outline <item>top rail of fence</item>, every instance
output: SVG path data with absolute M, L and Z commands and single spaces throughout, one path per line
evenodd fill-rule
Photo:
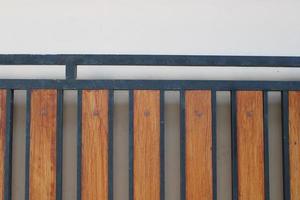
M 15 54 L 0 54 L 0 65 L 71 65 L 69 64 L 76 65 L 139 65 L 162 66 L 217 66 L 258 67 L 300 67 L 300 57 L 276 56 L 229 56 L 207 55 L 127 55 L 121 54 L 117 55 L 101 54 L 97 55 L 87 54 L 86 55 L 80 54 L 68 54 L 46 55 Z

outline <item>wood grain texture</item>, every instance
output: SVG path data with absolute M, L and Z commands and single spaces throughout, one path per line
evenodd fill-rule
M 57 132 L 56 128 L 57 118 L 57 90 L 32 90 L 31 95 L 31 107 L 30 114 L 31 118 L 30 125 L 30 149 L 29 184 L 29 199 L 32 200 L 56 200 L 56 145 Z
M 264 186 L 264 155 L 263 122 L 263 93 L 260 91 L 237 91 L 237 148 L 238 170 L 238 194 L 239 200 L 263 200 L 265 195 Z
M 291 196 L 291 200 L 300 200 L 300 92 L 298 91 L 293 91 L 289 92 L 289 145 L 290 167 L 290 182 Z
M 212 168 L 212 126 L 211 97 L 211 91 L 198 91 L 186 91 L 185 96 L 185 100 L 186 138 L 186 200 L 213 200 Z
M 82 93 L 82 159 L 82 163 L 81 194 L 82 200 L 108 200 L 108 90 L 84 90 Z
M 5 175 L 4 168 L 5 150 L 5 142 L 6 136 L 5 138 L 6 132 L 6 94 L 7 96 L 6 90 L 0 90 L 0 200 L 3 200 L 4 198 L 4 173 Z
M 133 153 L 134 151 L 134 170 L 133 174 L 134 178 L 134 200 L 160 200 L 160 92 L 156 90 L 135 90 L 134 93 L 134 148 Z

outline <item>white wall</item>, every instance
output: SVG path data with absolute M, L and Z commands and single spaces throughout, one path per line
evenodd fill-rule
M 228 54 L 251 55 L 299 55 L 300 37 L 300 23 L 299 16 L 300 2 L 296 0 L 246 0 L 242 1 L 232 0 L 219 1 L 215 0 L 126 0 L 97 0 L 25 0 L 21 1 L 13 0 L 0 0 L 0 20 L 1 28 L 0 37 L 0 53 L 134 53 L 165 54 Z
M 93 53 L 160 54 L 212 54 L 235 55 L 277 55 L 300 56 L 300 2 L 296 0 L 247 0 L 243 1 L 229 0 L 218 1 L 214 0 L 187 0 L 183 1 L 153 0 L 105 0 L 99 1 L 87 0 L 83 1 L 75 0 L 37 0 L 33 1 L 0 0 L 0 53 Z M 299 80 L 300 74 L 300 69 L 237 69 L 229 68 L 225 69 L 191 68 L 187 69 L 173 68 L 166 68 L 147 69 L 139 67 L 119 68 L 116 72 L 107 67 L 103 70 L 81 71 L 80 78 L 136 78 L 153 79 L 157 78 L 166 79 L 236 79 Z M 128 130 L 127 117 L 128 105 L 126 93 L 118 93 L 116 102 L 115 131 L 115 200 L 127 200 L 128 189 L 126 184 L 128 180 L 127 167 Z M 166 200 L 179 200 L 179 143 L 178 120 L 178 95 L 167 93 L 166 117 L 167 121 L 166 161 L 167 171 Z M 76 93 L 70 91 L 65 93 L 64 162 L 64 200 L 75 200 L 76 178 Z M 218 98 L 218 171 L 219 178 L 218 185 L 219 199 L 230 200 L 230 150 L 229 101 L 228 93 L 219 93 Z M 13 189 L 13 200 L 19 200 L 24 199 L 25 102 L 25 91 L 17 91 L 15 101 L 14 162 Z M 278 94 L 271 94 L 270 107 L 270 146 L 271 200 L 282 200 L 281 180 L 280 111 L 280 99 Z M 0 78 L 27 77 L 43 78 L 50 77 L 63 78 L 56 70 L 51 72 L 39 71 L 35 68 L 30 68 L 30 75 L 25 75 L 25 71 L 21 69 L 0 67 Z

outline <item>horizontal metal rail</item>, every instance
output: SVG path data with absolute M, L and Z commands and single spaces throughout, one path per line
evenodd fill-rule
M 211 89 L 220 91 L 235 90 L 267 90 L 271 91 L 290 90 L 300 90 L 300 81 L 240 81 L 230 80 L 226 81 L 220 80 L 71 80 L 31 79 L 0 79 L 0 88 L 19 89 L 32 89 L 45 88 L 73 90 L 82 89 L 108 89 L 119 90 L 142 89 L 160 89 L 164 90 L 199 89 Z
M 55 88 L 58 89 L 100 89 L 102 88 L 120 90 L 141 89 L 161 89 L 166 90 L 199 89 L 228 90 L 255 90 L 259 89 L 266 90 L 300 90 L 300 81 L 251 81 L 229 80 L 77 80 L 77 65 L 140 65 L 163 66 L 212 66 L 261 67 L 300 67 L 300 57 L 283 57 L 261 56 L 206 56 L 184 55 L 24 55 L 6 55 L 2 54 L 0 57 L 0 65 L 45 65 L 49 66 L 54 65 L 66 65 L 66 79 L 59 80 L 49 79 L 0 79 L 0 88 L 17 89 Z
M 66 55 L 22 55 L 2 54 L 0 57 L 0 65 L 65 65 L 69 64 L 74 65 L 142 65 L 165 66 L 235 66 L 280 67 L 300 67 L 300 57 L 289 57 L 267 56 L 219 56 L 205 55 L 201 56 L 195 55 Z

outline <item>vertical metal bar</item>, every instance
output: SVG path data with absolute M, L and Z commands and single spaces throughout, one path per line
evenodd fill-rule
M 6 93 L 6 127 L 5 146 L 5 156 L 4 161 L 5 159 L 4 168 L 5 173 L 4 188 L 4 200 L 10 200 L 11 198 L 11 188 L 12 168 L 12 150 L 13 130 L 13 90 L 7 90 Z
M 186 178 L 185 167 L 185 144 L 186 135 L 185 118 L 185 92 L 186 91 L 182 90 L 180 92 L 180 170 L 181 176 L 180 174 L 181 192 L 181 200 L 185 200 L 186 198 Z
M 217 91 L 213 90 L 211 92 L 211 97 L 212 115 L 212 156 L 213 180 L 213 200 L 217 200 L 217 142 L 216 125 L 217 127 L 216 120 L 216 105 L 217 107 L 216 100 L 216 92 Z
M 236 109 L 236 91 L 231 91 L 231 145 L 232 173 L 232 199 L 234 200 L 238 200 L 238 174 L 237 169 L 238 171 L 237 152 L 237 131 L 236 133 L 237 128 Z
M 30 124 L 31 106 L 31 90 L 27 90 L 26 103 L 26 153 L 25 170 L 25 200 L 29 200 L 29 173 L 30 149 Z
M 61 200 L 62 198 L 62 166 L 63 146 L 62 148 L 63 142 L 63 90 L 58 90 L 57 93 L 57 119 L 56 117 L 57 123 L 56 127 L 57 131 L 57 152 L 56 171 L 56 200 Z
M 81 200 L 81 164 L 81 160 L 82 148 L 81 150 L 82 142 L 82 90 L 78 90 L 77 109 L 77 200 Z
M 108 182 L 108 191 L 109 189 L 108 196 L 109 196 L 108 198 L 109 200 L 113 200 L 113 116 L 114 98 L 114 92 L 113 90 L 109 90 L 109 94 L 108 111 L 108 118 L 109 122 L 108 127 Z
M 264 180 L 265 186 L 264 184 L 265 190 L 265 200 L 269 200 L 270 199 L 270 195 L 269 190 L 270 192 L 269 179 L 269 138 L 268 117 L 269 112 L 268 109 L 268 93 L 267 91 L 263 91 L 263 116 L 264 122 L 263 120 L 264 134 Z
M 165 198 L 165 127 L 164 110 L 164 94 L 165 96 L 164 90 L 161 90 L 160 93 L 160 200 L 164 200 Z
M 77 65 L 75 64 L 70 63 L 72 64 L 67 64 L 66 67 L 66 79 L 76 79 L 77 77 Z
M 289 154 L 289 114 L 288 95 L 288 91 L 282 91 L 282 134 L 283 140 L 282 138 L 283 154 L 283 184 L 284 200 L 290 200 L 290 168 L 289 163 L 290 165 Z
M 133 112 L 134 105 L 134 101 L 133 92 L 131 89 L 129 92 L 129 200 L 133 200 L 134 198 L 134 182 L 133 173 L 134 173 L 133 169 L 134 163 L 134 151 L 133 147 L 134 139 L 133 126 L 134 118 L 133 120 L 134 114 L 134 110 Z

